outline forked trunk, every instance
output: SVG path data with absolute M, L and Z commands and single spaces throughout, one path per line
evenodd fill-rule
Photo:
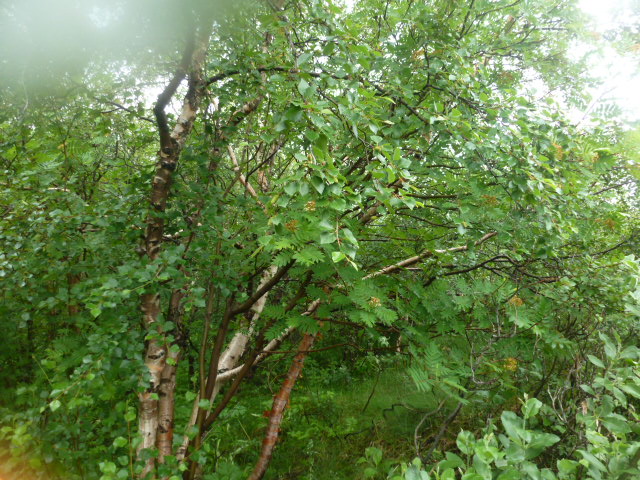
M 160 149 L 150 196 L 151 211 L 148 217 L 144 243 L 144 253 L 152 261 L 158 258 L 162 245 L 165 223 L 163 213 L 166 208 L 174 172 L 179 162 L 181 151 L 192 129 L 206 86 L 202 71 L 210 36 L 210 27 L 204 20 L 192 37 L 184 51 L 181 63 L 169 84 L 159 96 L 154 110 L 160 135 Z M 162 309 L 160 293 L 150 291 L 141 297 L 141 309 L 143 313 L 143 327 L 150 338 L 146 341 L 144 361 L 150 376 L 148 388 L 139 394 L 139 433 L 142 440 L 137 452 L 158 448 L 158 461 L 163 462 L 165 457 L 172 454 L 174 411 L 175 374 L 179 357 L 179 350 L 171 347 L 175 340 L 159 327 L 158 322 Z M 181 112 L 172 131 L 169 128 L 165 109 L 181 82 L 188 74 L 188 90 L 183 102 Z M 180 319 L 180 301 L 184 293 L 175 290 L 171 296 L 168 318 L 178 326 Z M 140 477 L 155 476 L 155 458 L 147 458 Z

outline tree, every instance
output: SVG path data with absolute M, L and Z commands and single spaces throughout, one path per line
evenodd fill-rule
M 540 388 L 557 367 L 550 359 L 608 321 L 608 314 L 623 307 L 611 297 L 618 269 L 610 263 L 635 243 L 633 166 L 608 146 L 618 133 L 605 129 L 576 132 L 551 96 L 539 99 L 527 89 L 533 79 L 575 101 L 588 78 L 565 57 L 570 41 L 580 35 L 578 14 L 572 2 L 391 2 L 368 0 L 345 9 L 326 2 L 244 3 L 222 16 L 197 3 L 183 7 L 168 1 L 163 7 L 185 18 L 166 46 L 152 44 L 159 61 L 129 50 L 114 64 L 116 52 L 109 49 L 89 62 L 81 84 L 62 79 L 63 95 L 37 94 L 37 104 L 19 108 L 21 95 L 12 84 L 6 90 L 2 158 L 8 181 L 3 185 L 7 208 L 2 217 L 7 285 L 3 316 L 23 319 L 9 330 L 15 345 L 6 358 L 24 377 L 10 379 L 33 410 L 23 411 L 19 421 L 45 419 L 43 428 L 67 444 L 86 442 L 92 452 L 76 447 L 66 456 L 83 476 L 84 457 L 109 458 L 109 437 L 128 460 L 120 471 L 111 460 L 100 464 L 104 476 L 171 477 L 184 467 L 183 478 L 194 479 L 205 463 L 212 430 L 251 372 L 284 344 L 298 351 L 270 413 L 268 432 L 252 478 L 262 478 L 272 453 L 284 408 L 307 355 L 315 349 L 342 347 L 365 351 L 410 353 L 415 361 L 409 372 L 422 389 L 440 388 L 459 400 L 483 381 L 499 387 L 501 375 L 488 373 L 482 366 L 501 361 L 499 350 L 518 352 L 522 362 L 539 362 Z M 160 77 L 163 85 L 150 114 L 144 106 L 149 93 L 139 82 Z M 50 413 L 41 410 L 37 394 L 44 387 Z M 83 422 L 88 418 L 105 418 L 96 432 Z M 151 32 L 161 24 L 155 17 L 140 32 Z M 595 276 L 604 266 L 612 271 L 602 278 Z M 174 66 L 158 74 L 159 64 Z

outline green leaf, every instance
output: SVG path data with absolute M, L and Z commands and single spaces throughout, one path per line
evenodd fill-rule
M 365 455 L 370 462 L 374 465 L 379 465 L 382 459 L 382 450 L 376 447 L 368 447 L 365 451 Z
M 321 261 L 324 259 L 324 255 L 322 251 L 315 247 L 311 246 L 305 248 L 299 252 L 293 255 L 294 260 L 295 259 L 303 265 L 308 266 Z
M 578 469 L 579 463 L 575 461 L 568 459 L 562 459 L 557 461 L 558 472 L 561 476 L 561 478 L 565 478 L 572 474 Z
M 522 412 L 525 419 L 531 418 L 537 415 L 543 405 L 540 401 L 535 398 L 529 398 L 524 404 L 522 408 Z
M 113 442 L 113 446 L 118 448 L 120 447 L 124 447 L 128 445 L 128 441 L 126 438 L 122 437 L 117 437 Z
M 606 466 L 598 459 L 594 455 L 589 452 L 585 450 L 580 450 L 576 450 L 583 458 L 587 463 L 587 465 L 593 466 L 598 470 L 602 472 L 606 472 L 607 470 Z
M 524 420 L 516 415 L 514 412 L 508 411 L 504 411 L 501 416 L 501 420 L 505 430 L 510 439 L 520 442 L 522 438 L 525 431 L 524 428 Z
M 612 434 L 620 436 L 630 432 L 631 428 L 627 419 L 621 415 L 613 413 L 603 417 L 601 420 L 602 423 Z
M 346 228 L 344 228 L 340 230 L 340 232 L 348 242 L 354 245 L 358 245 L 357 239 L 356 238 L 353 234 L 350 229 Z
M 301 79 L 298 84 L 297 86 L 298 90 L 301 95 L 305 96 L 305 95 L 307 91 L 310 87 L 309 83 L 304 79 Z
M 305 52 L 300 55 L 297 59 L 297 66 L 301 66 L 305 64 L 313 57 L 313 53 L 307 52 Z
M 596 366 L 604 369 L 605 367 L 604 363 L 598 358 L 593 355 L 589 354 L 587 354 L 587 357 L 590 362 Z
M 467 455 L 471 455 L 474 451 L 475 438 L 472 433 L 468 431 L 462 430 L 458 435 L 456 440 L 456 444 L 459 450 L 463 453 Z
M 440 476 L 440 480 L 456 480 L 456 477 L 454 469 L 450 468 L 446 468 L 448 469 L 441 470 Z
M 378 475 L 377 469 L 376 469 L 372 467 L 366 467 L 363 472 L 364 478 L 373 478 Z
M 323 193 L 325 189 L 325 185 L 324 181 L 320 178 L 316 176 L 312 176 L 310 181 L 312 185 L 319 194 Z
M 108 461 L 106 462 L 100 462 L 99 466 L 101 471 L 105 474 L 115 474 L 117 469 L 116 463 Z
M 337 263 L 346 258 L 346 256 L 343 252 L 337 251 L 336 252 L 332 252 L 331 256 L 334 263 Z
M 124 416 L 125 421 L 127 422 L 131 422 L 135 421 L 136 417 L 137 417 L 135 409 L 131 408 L 128 408 Z
M 600 333 L 599 336 L 602 341 L 603 341 L 605 354 L 610 360 L 616 357 L 618 349 L 613 342 L 606 334 Z
M 286 237 L 278 237 L 273 243 L 273 248 L 276 250 L 282 250 L 291 248 L 295 245 L 294 244 L 292 240 Z
M 56 400 L 51 401 L 49 405 L 50 410 L 53 412 L 60 408 L 61 404 L 61 403 L 58 399 L 54 399 Z
M 467 472 L 462 475 L 461 480 L 485 480 L 485 477 L 477 473 L 473 470 Z
M 419 468 L 414 465 L 408 467 L 404 477 L 405 480 L 429 480 L 430 478 L 427 472 Z
M 502 472 L 497 478 L 497 480 L 520 480 L 522 477 L 522 473 L 514 468 L 508 468 L 508 469 Z
M 319 244 L 330 244 L 336 241 L 337 240 L 336 236 L 334 232 L 324 232 L 322 233 L 321 234 Z
M 298 190 L 298 182 L 295 181 L 287 183 L 284 187 L 284 191 L 290 196 L 293 196 Z
M 546 449 L 551 446 L 560 441 L 560 437 L 553 434 L 537 432 L 531 432 L 532 439 L 528 444 L 525 453 L 527 459 L 532 459 L 539 455 Z
M 345 210 L 347 205 L 345 200 L 341 198 L 333 200 L 329 204 L 329 206 L 335 210 L 341 212 Z
M 460 468 L 464 466 L 464 461 L 460 457 L 455 454 L 450 452 L 446 452 L 446 459 L 439 462 L 437 467 L 440 469 L 453 469 Z
M 285 117 L 289 122 L 294 123 L 299 121 L 302 119 L 304 112 L 299 106 L 295 105 L 288 108 L 285 113 Z
M 637 399 L 640 399 L 640 385 L 639 385 L 635 383 L 629 383 L 620 385 L 621 390 Z
M 473 466 L 477 474 L 481 476 L 483 480 L 492 480 L 492 474 L 490 465 L 484 461 L 482 457 L 476 453 L 473 457 Z

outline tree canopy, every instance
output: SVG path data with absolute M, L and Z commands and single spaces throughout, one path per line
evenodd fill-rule
M 579 125 L 567 113 L 585 104 L 592 80 L 584 62 L 569 55 L 576 43 L 594 41 L 574 1 L 363 0 L 348 4 L 319 0 L 216 2 L 96 2 L 7 2 L 3 7 L 2 45 L 16 45 L 2 54 L 0 129 L 0 296 L 5 348 L 1 351 L 0 458 L 8 478 L 225 478 L 630 479 L 639 474 L 640 352 L 637 343 L 640 291 L 637 130 L 603 110 Z M 363 440 L 354 421 L 309 420 L 312 409 L 366 413 L 379 380 L 361 403 L 335 400 L 336 391 L 381 375 L 397 388 L 387 393 L 388 410 L 410 390 L 427 406 L 412 425 L 410 446 L 398 449 L 373 434 Z M 321 438 L 347 453 L 348 470 L 314 469 Z

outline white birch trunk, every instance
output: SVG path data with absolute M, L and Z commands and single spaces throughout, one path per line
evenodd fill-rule
M 234 336 L 225 350 L 220 357 L 217 369 L 219 373 L 216 380 L 212 394 L 209 400 L 212 405 L 223 383 L 233 377 L 228 375 L 224 376 L 226 372 L 233 370 L 244 353 L 248 342 L 253 332 L 255 325 L 263 310 L 267 300 L 268 294 L 264 294 L 252 307 L 253 312 L 247 333 L 239 330 Z M 194 401 L 191 417 L 187 426 L 187 430 L 191 429 L 196 423 L 200 398 L 199 394 Z M 176 454 L 177 461 L 182 461 L 186 454 L 189 443 L 189 439 L 186 435 L 182 443 Z M 264 273 L 258 288 L 259 289 L 267 282 L 271 279 L 277 270 L 277 266 L 270 266 Z M 235 373 L 239 372 L 239 368 Z

